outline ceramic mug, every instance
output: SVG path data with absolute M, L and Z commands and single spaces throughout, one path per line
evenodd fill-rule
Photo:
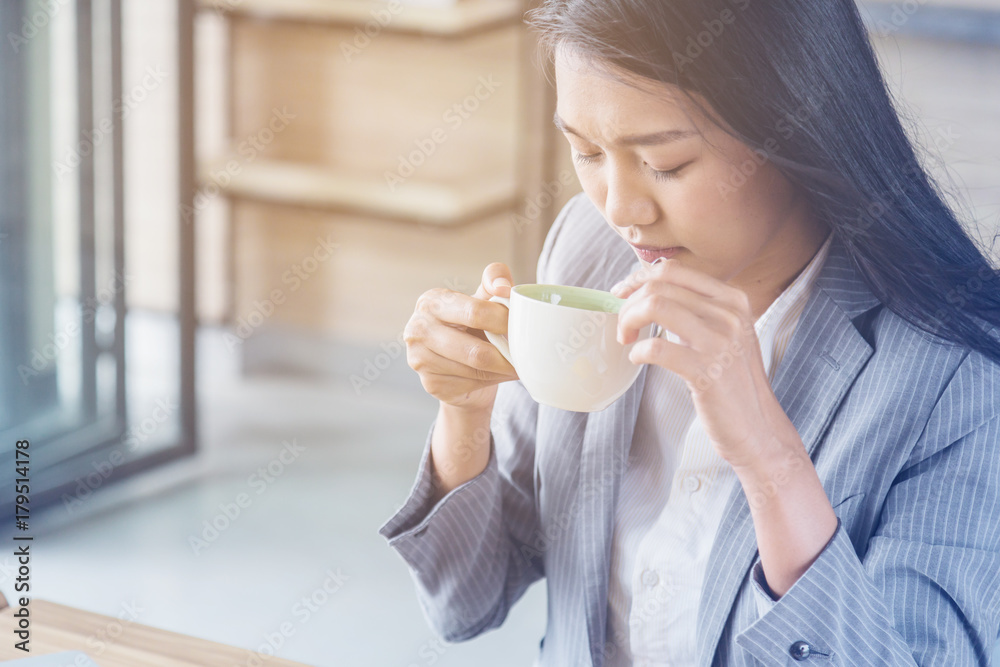
M 543 284 L 523 284 L 512 287 L 510 298 L 495 296 L 489 300 L 505 305 L 509 310 L 507 337 L 486 331 L 487 338 L 513 366 L 529 395 L 538 403 L 570 411 L 589 412 L 603 410 L 625 393 L 638 377 L 642 365 L 630 362 L 628 355 L 634 343 L 622 346 L 617 340 L 618 313 L 625 300 L 605 291 L 580 287 Z M 660 334 L 659 325 L 651 324 L 640 331 L 638 340 Z M 673 338 L 669 332 L 662 331 L 669 340 Z

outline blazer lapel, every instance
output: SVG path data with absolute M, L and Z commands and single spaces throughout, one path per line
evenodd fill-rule
M 835 239 L 797 326 L 788 350 L 774 380 L 773 389 L 778 400 L 800 435 L 811 457 L 839 404 L 873 352 L 871 347 L 851 320 L 879 303 L 855 271 L 843 245 Z M 747 501 L 741 487 L 737 483 L 729 498 L 708 563 L 698 615 L 698 664 L 711 665 L 715 650 L 737 594 L 757 554 L 754 528 Z
M 588 416 L 581 454 L 579 500 L 580 549 L 589 641 L 593 665 L 602 665 L 606 629 L 610 550 L 613 534 L 613 524 L 620 482 L 626 464 L 644 384 L 647 366 L 643 366 L 636 381 L 622 397 L 603 411 L 592 413 Z

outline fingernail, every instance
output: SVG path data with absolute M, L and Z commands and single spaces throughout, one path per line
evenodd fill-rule
M 506 287 L 510 288 L 511 284 L 509 280 L 500 276 L 493 281 L 492 286 L 494 289 L 498 289 L 501 287 Z
M 661 257 L 656 258 L 651 264 L 651 265 L 655 265 L 661 262 L 665 262 L 666 258 L 661 256 Z
M 624 283 L 623 281 L 615 284 L 610 290 L 610 292 L 616 295 L 624 288 Z

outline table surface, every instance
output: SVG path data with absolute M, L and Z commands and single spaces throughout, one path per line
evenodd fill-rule
M 9 606 L 0 610 L 0 661 L 74 650 L 83 651 L 102 667 L 228 667 L 259 663 L 271 667 L 307 667 L 306 665 L 229 646 L 159 629 L 42 600 L 32 599 L 28 607 L 30 615 L 30 654 L 15 648 L 17 620 L 13 615 L 16 608 Z M 5 604 L 0 596 L 0 608 Z

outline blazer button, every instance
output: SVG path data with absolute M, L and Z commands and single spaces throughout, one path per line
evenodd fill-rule
M 811 653 L 812 653 L 810 645 L 805 641 L 799 640 L 792 644 L 789 649 L 790 656 L 797 661 L 803 661 L 810 657 Z

